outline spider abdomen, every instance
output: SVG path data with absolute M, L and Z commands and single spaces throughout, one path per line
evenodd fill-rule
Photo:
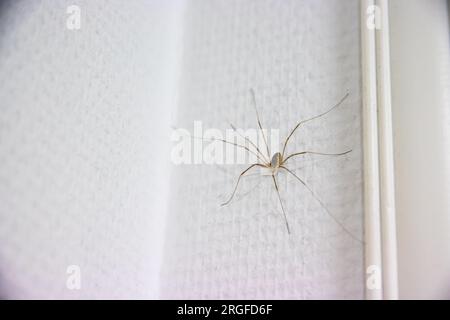
M 281 153 L 278 152 L 274 154 L 271 160 L 271 167 L 274 168 L 279 168 L 281 166 L 282 162 L 282 157 Z

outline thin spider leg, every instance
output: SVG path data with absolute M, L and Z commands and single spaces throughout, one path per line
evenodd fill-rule
M 301 125 L 305 123 L 323 116 L 327 114 L 342 104 L 344 101 L 349 95 L 349 93 L 346 93 L 342 99 L 335 105 L 332 107 L 327 111 L 321 114 L 315 116 L 306 120 L 300 121 L 293 129 L 286 139 L 284 143 L 283 148 L 282 156 L 284 157 L 286 147 L 289 140 L 294 133 Z
M 252 145 L 257 150 L 258 154 L 259 154 L 264 158 L 267 163 L 270 162 L 264 155 L 258 147 L 258 146 L 253 143 L 250 139 L 239 132 L 234 125 L 230 123 L 231 128 L 240 136 Z
M 256 164 L 253 164 L 247 168 L 242 172 L 240 174 L 237 181 L 233 191 L 228 201 L 225 202 L 220 205 L 223 206 L 224 206 L 231 202 L 235 194 L 240 181 L 244 174 L 254 167 L 257 166 L 265 167 L 267 166 L 258 163 L 254 163 Z
M 325 153 L 310 151 L 305 151 L 292 154 L 287 157 L 283 161 L 283 165 L 289 159 L 296 156 L 308 154 L 320 155 L 329 156 L 339 156 L 347 154 L 351 152 L 353 150 L 349 150 L 341 153 Z
M 256 113 L 258 125 L 263 137 L 264 142 L 266 147 L 267 155 L 269 158 L 271 157 L 268 145 L 267 140 L 264 133 L 260 120 L 259 114 L 257 108 L 255 92 L 254 91 L 252 87 L 250 90 L 252 96 L 253 104 Z
M 275 187 L 278 197 L 281 207 L 285 219 L 285 223 L 287 228 L 288 234 L 290 234 L 290 230 L 287 218 L 283 204 L 281 198 L 279 191 L 278 184 L 275 176 L 272 173 L 272 176 Z
M 294 171 L 298 170 L 303 169 L 311 165 L 327 161 L 329 161 L 329 158 L 324 158 L 326 159 L 306 162 L 299 166 L 297 166 L 290 170 Z M 258 176 L 262 175 L 259 173 L 252 173 L 250 174 L 246 174 L 246 177 L 252 177 Z M 218 166 L 217 167 L 218 169 L 223 171 L 225 172 L 226 170 Z
M 191 138 L 196 139 L 210 141 L 210 142 L 215 141 L 219 141 L 228 144 L 234 145 L 234 146 L 242 148 L 256 156 L 259 160 L 265 163 L 266 161 L 265 159 L 261 158 L 261 156 L 256 153 L 252 150 L 250 149 L 246 146 L 232 142 L 223 139 L 213 138 L 208 138 L 210 139 L 200 137 L 192 136 L 191 137 Z
M 329 216 L 353 239 L 363 244 L 364 242 L 357 238 L 333 215 L 331 213 L 326 207 L 322 201 L 318 198 L 310 187 L 300 178 L 293 172 L 287 168 L 283 166 L 279 166 L 288 172 L 292 175 L 304 185 L 310 192 L 316 200 L 322 207 Z
M 296 172 L 299 170 L 301 170 L 307 168 L 307 167 L 315 165 L 319 163 L 324 163 L 330 161 L 330 158 L 326 157 L 328 158 L 322 158 L 321 160 L 317 160 L 311 161 L 313 160 L 301 162 L 301 164 L 297 166 L 296 164 L 295 168 L 290 169 L 291 171 Z M 285 164 L 280 164 L 283 165 Z
M 251 193 L 259 187 L 264 180 L 263 179 L 259 179 L 258 183 L 251 188 L 247 191 L 238 196 L 234 201 L 237 202 L 242 200 Z M 248 175 L 244 176 L 248 178 L 251 175 Z

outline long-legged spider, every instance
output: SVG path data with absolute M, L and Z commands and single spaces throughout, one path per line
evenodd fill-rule
M 259 130 L 261 131 L 267 155 L 266 155 L 249 139 L 239 133 L 233 125 L 231 125 L 232 129 L 248 142 L 254 149 L 254 151 L 245 145 L 235 143 L 224 140 L 219 140 L 245 149 L 249 152 L 254 154 L 260 162 L 254 163 L 240 173 L 230 198 L 221 205 L 224 206 L 231 202 L 236 192 L 242 177 L 253 168 L 258 167 L 268 169 L 272 178 L 275 189 L 276 190 L 288 233 L 291 233 L 285 209 L 280 194 L 277 178 L 277 174 L 280 169 L 286 171 L 303 184 L 324 209 L 331 218 L 349 235 L 354 239 L 360 242 L 362 241 L 358 239 L 334 216 L 330 213 L 323 203 L 315 194 L 311 188 L 302 179 L 286 166 L 288 160 L 298 156 L 310 154 L 316 155 L 335 156 L 345 155 L 353 150 L 349 150 L 341 153 L 326 153 L 311 151 L 296 152 L 285 156 L 286 148 L 290 139 L 296 131 L 301 125 L 325 115 L 333 110 L 343 103 L 345 99 L 349 96 L 349 92 L 345 94 L 338 103 L 325 112 L 308 119 L 298 122 L 284 141 L 282 152 L 277 152 L 271 156 L 266 137 L 263 131 L 257 107 L 254 89 L 250 89 L 252 99 L 256 114 Z

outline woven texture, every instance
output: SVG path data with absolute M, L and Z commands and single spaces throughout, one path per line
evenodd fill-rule
M 0 34 L 0 267 L 0 296 L 8 298 L 156 298 L 158 294 L 158 274 L 161 253 L 167 188 L 168 160 L 160 155 L 168 153 L 171 87 L 176 82 L 171 76 L 175 63 L 174 30 L 178 22 L 176 2 L 166 4 L 161 1 L 48 1 L 3 1 L 1 5 Z M 67 6 L 77 4 L 81 11 L 81 30 L 66 29 Z M 81 290 L 69 290 L 66 286 L 69 265 L 79 265 L 81 273 Z
M 325 117 L 305 125 L 290 142 L 289 151 L 314 150 L 324 152 L 337 152 L 354 149 L 348 156 L 328 158 L 310 156 L 291 162 L 290 167 L 310 185 L 332 214 L 358 238 L 362 239 L 362 168 L 360 112 L 359 6 L 357 1 L 294 1 L 191 1 L 185 14 L 183 63 L 177 126 L 192 130 L 194 120 L 201 120 L 204 128 L 227 129 L 229 121 L 240 128 L 256 128 L 255 114 L 250 102 L 249 89 L 254 87 L 264 127 L 280 130 L 281 137 L 286 136 L 296 122 L 324 112 L 338 101 L 349 90 L 350 96 L 342 106 Z M 269 177 L 253 176 L 245 178 L 235 201 L 225 207 L 219 206 L 230 194 L 239 173 L 247 166 L 237 165 L 178 165 L 172 171 L 170 209 L 163 266 L 162 298 L 292 298 L 297 299 L 320 298 L 363 298 L 363 246 L 346 234 L 301 184 L 284 173 L 279 174 L 281 192 L 292 231 L 291 236 L 287 232 L 272 181 Z
M 359 26 L 358 1 L 325 0 L 245 1 L 189 1 L 182 17 L 178 1 L 3 1 L 0 7 L 0 228 L 0 297 L 12 298 L 363 298 L 363 248 L 343 231 L 299 182 L 283 174 L 279 175 L 280 187 L 292 233 L 288 236 L 271 180 L 258 175 L 246 178 L 234 202 L 223 208 L 219 206 L 231 191 L 242 165 L 189 165 L 169 166 L 169 124 L 192 130 L 194 120 L 201 120 L 205 128 L 226 129 L 229 121 L 241 128 L 256 128 L 248 90 L 254 87 L 264 127 L 280 129 L 281 137 L 299 120 L 325 111 L 349 90 L 350 96 L 338 110 L 302 128 L 291 142 L 289 152 L 307 148 L 324 152 L 336 152 L 353 149 L 349 155 L 336 158 L 307 157 L 294 161 L 291 167 L 310 185 L 332 213 L 358 238 L 362 238 L 362 173 L 361 162 Z M 81 29 L 76 31 L 66 29 L 67 5 L 80 6 L 82 16 Z M 81 272 L 81 290 L 69 290 L 66 285 L 68 265 L 79 265 Z M 175 87 L 179 90 L 176 121 L 171 118 Z M 178 50 L 176 38 L 183 22 L 183 50 Z

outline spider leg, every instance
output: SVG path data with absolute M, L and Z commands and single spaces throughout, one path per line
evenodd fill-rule
M 250 90 L 250 92 L 252 96 L 253 103 L 257 118 L 258 125 L 263 137 L 264 142 L 266 147 L 268 157 L 270 158 L 270 153 L 266 137 L 265 136 L 260 120 L 259 114 L 257 108 L 255 93 L 252 87 Z
M 322 207 L 325 211 L 342 229 L 353 239 L 363 244 L 364 244 L 364 242 L 357 238 L 333 215 L 331 213 L 326 207 L 322 201 L 318 198 L 310 187 L 300 178 L 293 172 L 287 168 L 283 166 L 279 166 L 288 172 L 292 175 L 304 185 L 310 192 L 316 200 Z
M 228 141 L 224 139 L 214 138 L 205 138 L 201 137 L 191 136 L 194 140 L 195 139 L 210 141 L 218 141 L 222 142 L 226 144 L 230 144 L 240 148 L 242 148 L 256 156 L 259 160 L 265 163 L 267 161 L 263 158 L 261 158 L 261 156 L 253 151 L 254 150 L 249 149 L 247 146 L 243 145 Z
M 283 204 L 281 198 L 279 191 L 278 184 L 275 175 L 272 174 L 272 176 L 275 187 L 278 197 L 281 207 L 285 219 L 285 223 L 287 228 L 288 234 L 290 234 L 290 230 L 287 218 Z
M 282 156 L 284 157 L 286 147 L 289 140 L 294 133 L 301 125 L 305 123 L 323 116 L 327 114 L 336 108 L 343 103 L 345 99 L 349 96 L 349 93 L 346 93 L 342 99 L 335 105 L 332 107 L 327 111 L 321 114 L 315 116 L 306 120 L 301 121 L 295 126 L 286 139 L 284 143 L 283 148 Z
M 333 156 L 339 156 L 347 154 L 351 152 L 353 150 L 349 150 L 341 153 L 325 153 L 310 151 L 306 151 L 295 153 L 292 154 L 286 157 L 287 158 L 283 160 L 283 164 L 284 163 L 290 158 L 301 155 L 310 154 L 318 155 Z
M 242 172 L 240 174 L 238 178 L 237 182 L 229 199 L 225 202 L 220 205 L 223 206 L 224 206 L 230 203 L 234 196 L 236 192 L 238 186 L 241 179 L 244 175 L 247 172 L 251 169 L 256 166 L 267 167 L 263 165 L 258 163 L 254 163 L 256 164 L 253 164 L 247 168 Z
M 233 130 L 234 131 L 246 141 L 254 147 L 258 153 L 259 154 L 264 158 L 265 162 L 270 162 L 264 155 L 258 147 L 258 146 L 253 143 L 250 139 L 239 132 L 234 125 L 230 123 L 230 125 Z
M 251 193 L 259 187 L 261 187 L 260 186 L 264 180 L 263 179 L 259 179 L 258 183 L 250 188 L 250 189 L 246 191 L 236 199 L 236 197 L 234 201 L 237 202 L 242 200 Z M 255 176 L 253 175 L 246 175 L 246 177 Z

